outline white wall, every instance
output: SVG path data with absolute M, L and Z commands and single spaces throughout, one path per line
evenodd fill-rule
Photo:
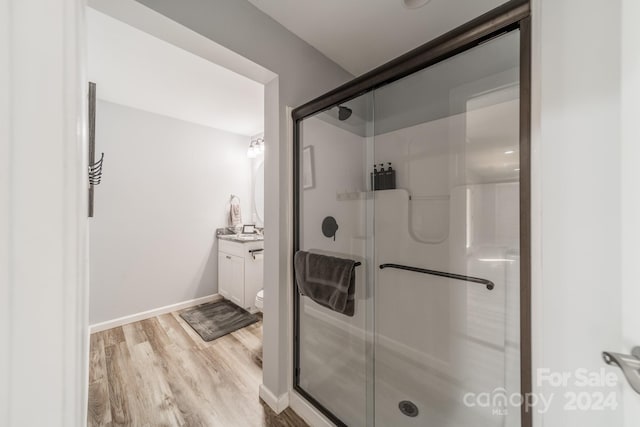
M 596 371 L 605 366 L 600 355 L 603 350 L 621 348 L 621 269 L 620 124 L 620 39 L 621 9 L 619 0 L 534 0 L 533 5 L 534 38 L 533 77 L 533 206 L 532 218 L 533 250 L 533 312 L 534 386 L 536 368 L 547 368 L 557 372 L 574 372 L 578 367 Z M 619 411 L 568 411 L 562 407 L 566 401 L 561 394 L 573 388 L 554 388 L 546 385 L 535 389 L 548 394 L 555 393 L 557 399 L 548 413 L 535 416 L 536 425 L 547 427 L 594 427 L 623 425 Z M 589 393 L 600 390 L 574 388 Z
M 93 324 L 212 294 L 217 292 L 217 247 L 215 228 L 227 226 L 229 194 L 240 196 L 244 223 L 251 220 L 251 161 L 246 157 L 250 138 L 99 100 L 97 107 L 96 151 L 105 153 L 103 182 L 96 188 L 95 216 L 91 221 L 91 289 L 90 320 Z
M 0 342 L 5 343 L 9 341 L 11 332 L 10 299 L 10 278 L 9 267 L 11 250 L 8 239 L 10 227 L 9 221 L 10 215 L 9 207 L 11 190 L 8 184 L 10 180 L 10 164 L 9 155 L 11 148 L 10 140 L 11 128 L 8 122 L 11 112 L 10 96 L 5 96 L 0 103 L 0 159 L 1 163 L 0 171 L 0 205 L 0 231 L 0 300 Z M 2 28 L 0 38 L 0 92 L 9 94 L 11 85 L 9 67 L 11 55 L 10 34 L 10 2 L 3 0 L 0 3 L 0 28 Z M 9 404 L 10 388 L 8 384 L 10 352 L 6 344 L 0 350 L 0 381 L 3 385 L 0 389 L 0 424 L 9 425 Z
M 621 221 L 622 233 L 622 305 L 623 339 L 619 352 L 628 353 L 632 347 L 640 345 L 640 311 L 637 304 L 640 299 L 640 287 L 637 282 L 640 272 L 638 241 L 640 241 L 640 193 L 637 186 L 640 181 L 640 169 L 638 165 L 640 158 L 640 127 L 638 126 L 640 90 L 640 27 L 637 23 L 640 19 L 640 3 L 636 0 L 623 0 L 622 12 L 622 79 L 621 83 L 622 103 L 621 191 L 622 197 Z M 640 398 L 629 386 L 624 386 L 625 393 L 624 397 L 625 427 L 635 426 L 640 418 Z
M 54 427 L 86 425 L 86 388 L 88 361 L 88 334 L 86 312 L 87 271 L 86 110 L 87 89 L 84 69 L 83 30 L 84 13 L 83 2 L 78 0 L 0 0 L 0 168 L 0 396 L 0 426 L 49 426 Z

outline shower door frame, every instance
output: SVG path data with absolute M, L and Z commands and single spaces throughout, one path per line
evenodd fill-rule
M 477 46 L 505 33 L 520 29 L 520 217 L 520 379 L 522 396 L 529 396 L 532 392 L 531 305 L 531 96 L 531 13 L 529 0 L 510 0 L 504 4 L 453 30 L 299 107 L 292 110 L 293 132 L 293 251 L 291 258 L 300 248 L 300 137 L 301 124 L 303 119 L 365 94 Z M 300 296 L 294 283 L 293 290 L 293 389 L 338 427 L 347 425 L 300 386 L 300 350 L 299 346 L 300 314 L 299 308 Z M 532 411 L 521 405 L 521 427 L 532 427 Z

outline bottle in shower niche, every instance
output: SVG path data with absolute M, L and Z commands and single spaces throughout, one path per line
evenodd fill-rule
M 384 164 L 380 164 L 380 169 L 378 173 L 379 175 L 379 184 L 377 188 L 375 189 L 379 190 L 383 190 L 387 189 L 387 177 L 386 172 L 384 168 Z
M 372 171 L 370 175 L 371 177 L 371 191 L 375 191 L 377 188 L 379 178 L 378 176 L 378 172 L 376 168 L 376 167 L 375 163 L 373 167 L 373 173 Z
M 396 189 L 396 172 L 392 167 L 392 166 L 391 162 L 388 162 L 388 166 L 389 165 L 387 169 L 384 173 L 385 173 L 385 185 L 386 183 L 385 189 Z

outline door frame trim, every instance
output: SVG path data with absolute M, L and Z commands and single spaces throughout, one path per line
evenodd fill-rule
M 84 0 L 0 0 L 0 91 L 3 95 L 0 104 L 0 233 L 0 373 L 0 425 L 45 425 L 54 427 L 87 425 L 87 408 L 89 357 L 88 313 L 89 303 L 87 192 L 88 183 L 87 150 L 86 6 Z
M 532 81 L 531 66 L 532 44 L 531 25 L 531 12 L 529 0 L 512 0 L 479 17 L 383 65 L 337 88 L 294 109 L 291 114 L 293 122 L 293 249 L 290 258 L 300 249 L 300 165 L 299 158 L 301 153 L 300 140 L 301 123 L 303 119 L 374 90 L 477 46 L 502 34 L 516 29 L 520 30 L 520 263 L 520 376 L 522 397 L 530 396 L 532 392 L 531 272 L 531 89 Z M 299 345 L 300 296 L 294 283 L 293 290 L 293 389 L 338 427 L 347 426 L 339 418 L 303 389 L 299 383 L 300 352 Z M 522 404 L 521 411 L 521 427 L 532 427 L 532 409 Z

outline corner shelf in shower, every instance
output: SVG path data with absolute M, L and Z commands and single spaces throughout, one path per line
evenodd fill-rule
M 409 197 L 409 201 L 447 201 L 451 200 L 449 195 L 444 195 L 422 196 L 416 196 L 410 195 Z
M 397 188 L 393 189 L 370 191 L 362 191 L 348 192 L 336 193 L 336 197 L 337 201 L 348 201 L 359 200 L 372 199 L 375 193 L 379 193 L 384 192 L 401 190 L 402 191 L 406 191 L 405 189 Z
M 407 189 L 401 188 L 387 190 L 363 191 L 335 193 L 337 201 L 346 201 L 359 202 L 363 200 L 373 200 L 377 192 L 380 202 L 391 197 L 395 207 L 400 205 L 407 207 L 397 211 L 402 213 L 405 209 L 409 210 L 402 215 L 406 215 L 406 225 L 409 237 L 419 243 L 430 244 L 439 244 L 445 241 L 448 235 L 449 226 L 448 222 L 450 195 L 446 194 L 420 195 L 412 195 Z M 423 211 L 428 208 L 431 212 L 430 219 L 437 218 L 443 214 L 447 217 L 443 220 L 429 223 L 434 225 L 429 229 L 420 228 L 420 223 L 416 224 L 413 218 L 416 213 Z
M 336 193 L 336 201 L 343 201 L 364 200 L 373 198 L 374 193 L 381 192 L 390 191 L 405 190 L 403 189 L 391 189 L 387 190 L 367 191 L 346 192 Z M 450 201 L 450 195 L 442 195 L 420 196 L 416 196 L 409 194 L 408 201 Z

